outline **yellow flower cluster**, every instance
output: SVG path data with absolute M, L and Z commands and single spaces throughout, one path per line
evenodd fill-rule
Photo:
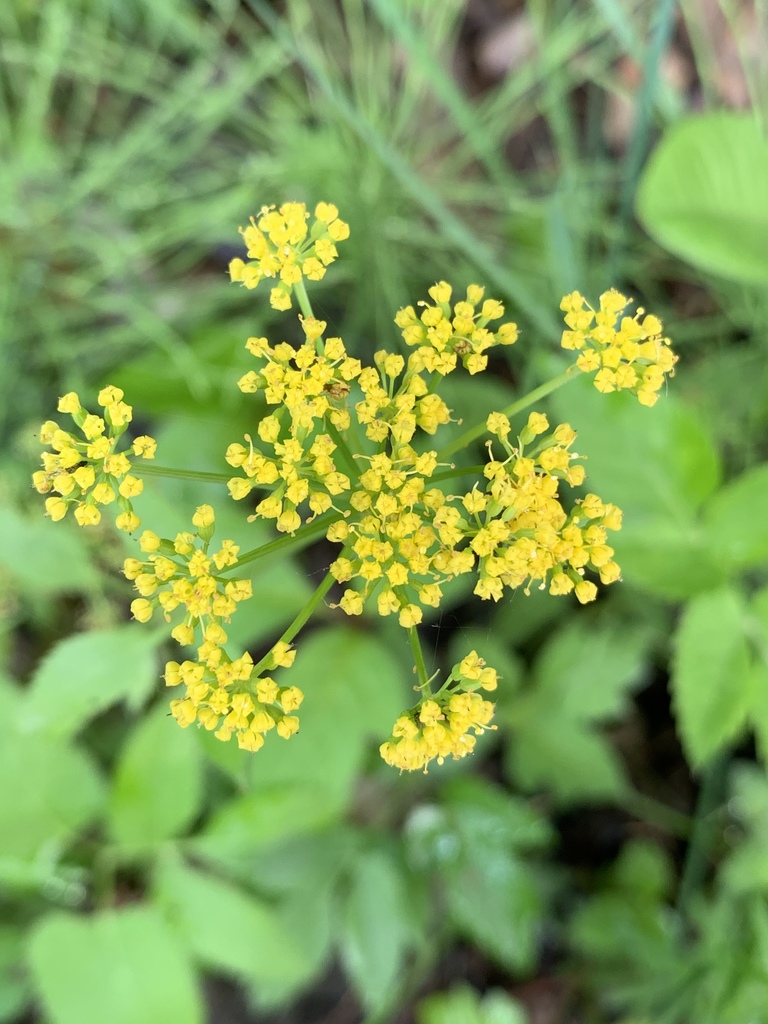
M 141 596 L 131 603 L 133 617 L 142 622 L 149 621 L 156 610 L 160 610 L 167 621 L 171 622 L 171 613 L 182 607 L 185 611 L 184 620 L 172 630 L 171 636 L 181 645 L 189 646 L 195 642 L 196 630 L 200 630 L 202 641 L 199 651 L 200 659 L 216 666 L 221 657 L 221 646 L 228 638 L 221 622 L 228 622 L 238 603 L 251 597 L 252 586 L 249 580 L 223 578 L 219 573 L 236 564 L 239 548 L 232 540 L 224 540 L 218 552 L 209 553 L 209 547 L 214 531 L 214 511 L 210 505 L 199 506 L 191 520 L 198 532 L 180 532 L 173 540 L 163 539 L 151 530 L 144 531 L 139 539 L 139 547 L 147 556 L 146 561 L 131 557 L 125 560 L 123 571 Z
M 140 495 L 143 489 L 143 481 L 131 474 L 131 460 L 126 452 L 117 452 L 116 447 L 132 418 L 132 408 L 123 401 L 123 390 L 108 385 L 99 392 L 98 403 L 103 409 L 103 415 L 92 414 L 83 408 L 76 392 L 68 393 L 59 400 L 58 412 L 70 414 L 83 439 L 63 429 L 54 421 L 48 421 L 40 428 L 40 441 L 52 449 L 41 455 L 43 469 L 33 474 L 33 485 L 40 494 L 56 493 L 45 501 L 47 515 L 56 522 L 63 519 L 72 507 L 75 520 L 81 526 L 96 526 L 101 520 L 100 506 L 108 505 L 116 500 L 120 511 L 116 519 L 117 528 L 130 533 L 140 525 L 140 519 L 134 511 L 130 499 Z M 155 439 L 141 435 L 132 442 L 131 451 L 134 456 L 153 460 L 156 450 Z
M 428 290 L 434 306 L 422 301 L 417 305 L 425 307 L 419 316 L 411 305 L 399 310 L 395 318 L 396 325 L 401 328 L 402 336 L 407 345 L 416 347 L 417 359 L 411 364 L 414 369 L 424 369 L 446 375 L 455 369 L 459 358 L 471 375 L 486 369 L 488 358 L 484 353 L 494 345 L 513 345 L 519 336 L 515 323 L 504 323 L 493 333 L 486 324 L 504 317 L 504 305 L 496 299 L 483 300 L 484 288 L 474 284 L 468 287 L 465 299 L 457 302 L 451 308 L 452 287 L 442 280 Z
M 238 604 L 252 596 L 251 580 L 223 577 L 222 573 L 236 565 L 239 548 L 232 540 L 224 540 L 216 552 L 209 550 L 215 527 L 215 515 L 211 505 L 198 506 L 192 520 L 197 533 L 181 532 L 171 542 L 148 530 L 139 537 L 139 546 L 147 559 L 127 558 L 123 570 L 141 596 L 130 605 L 135 619 L 146 623 L 158 608 L 169 623 L 175 609 L 184 608 L 184 619 L 170 633 L 182 646 L 191 646 L 198 640 L 197 661 L 167 662 L 165 676 L 166 686 L 186 685 L 185 697 L 171 701 L 171 712 L 183 728 L 196 722 L 225 742 L 235 735 L 240 748 L 255 752 L 264 744 L 264 734 L 275 727 L 278 735 L 288 738 L 299 730 L 299 718 L 291 713 L 298 709 L 304 696 L 296 686 L 279 687 L 270 676 L 254 676 L 254 665 L 248 652 L 233 660 L 223 646 L 228 638 L 223 623 L 228 623 Z M 286 643 L 278 642 L 257 668 L 269 670 L 292 665 L 296 652 Z
M 349 226 L 338 217 L 338 209 L 332 204 L 321 202 L 315 207 L 313 224 L 308 224 L 309 214 L 304 203 L 286 202 L 278 208 L 263 206 L 257 221 L 253 217 L 249 226 L 240 230 L 247 249 L 248 263 L 239 258 L 231 260 L 229 267 L 231 281 L 242 283 L 247 289 L 255 289 L 263 278 L 279 278 L 279 283 L 271 290 L 270 303 L 274 309 L 285 310 L 290 308 L 293 288 L 301 282 L 303 277 L 313 281 L 322 279 L 328 267 L 337 257 L 336 243 L 349 238 Z
M 662 336 L 663 325 L 657 316 L 645 314 L 640 308 L 634 317 L 620 316 L 630 301 L 614 288 L 600 295 L 600 310 L 594 311 L 577 291 L 564 297 L 560 308 L 566 313 L 565 320 L 568 329 L 562 333 L 562 348 L 578 351 L 577 366 L 585 372 L 595 372 L 594 386 L 603 393 L 628 389 L 643 405 L 653 406 L 658 399 L 658 394 L 667 376 L 674 376 L 674 367 L 678 359 L 670 347 L 670 339 Z
M 399 716 L 394 725 L 391 736 L 380 748 L 380 753 L 385 762 L 402 770 L 425 770 L 433 759 L 441 765 L 448 756 L 458 759 L 472 753 L 476 743 L 476 736 L 496 727 L 489 724 L 494 714 L 494 704 L 481 696 L 477 690 L 494 691 L 498 684 L 498 674 L 473 651 L 454 667 L 448 679 L 438 692 L 419 702 L 415 707 Z
M 461 573 L 470 571 L 474 562 L 471 552 L 456 552 L 452 543 L 453 535 L 443 540 L 441 514 L 447 499 L 443 491 L 437 487 L 427 488 L 427 482 L 437 466 L 436 453 L 431 450 L 419 455 L 408 445 L 399 445 L 397 459 L 382 453 L 367 458 L 369 468 L 361 474 L 349 499 L 349 516 L 330 525 L 326 536 L 332 541 L 345 543 L 347 554 L 336 559 L 329 569 L 339 583 L 361 580 L 362 590 L 346 589 L 338 606 L 349 615 L 361 614 L 367 600 L 376 593 L 378 613 L 383 616 L 397 612 L 401 626 L 409 628 L 421 622 L 423 615 L 419 605 L 438 607 L 442 598 L 441 583 Z
M 253 752 L 263 747 L 265 734 L 274 728 L 279 736 L 288 739 L 299 730 L 299 719 L 294 713 L 303 701 L 303 692 L 296 686 L 281 687 L 269 676 L 253 677 L 254 665 L 248 652 L 233 661 L 222 651 L 222 657 L 214 667 L 209 662 L 169 661 L 166 665 L 164 678 L 167 686 L 173 687 L 185 684 L 185 696 L 171 701 L 170 706 L 174 718 L 184 729 L 196 722 L 225 743 L 235 734 L 239 748 Z M 269 671 L 278 666 L 289 667 L 293 662 L 296 652 L 285 643 L 277 643 L 261 666 Z
M 242 469 L 245 475 L 232 478 L 227 484 L 234 500 L 245 498 L 255 486 L 270 487 L 273 492 L 256 506 L 256 515 L 275 520 L 278 531 L 293 533 L 303 522 L 297 507 L 306 502 L 313 517 L 330 509 L 335 497 L 350 489 L 350 477 L 340 471 L 334 456 L 337 445 L 328 433 L 316 432 L 314 428 L 345 430 L 350 424 L 350 415 L 342 403 L 350 392 L 350 385 L 361 372 L 361 362 L 348 356 L 340 338 L 321 340 L 326 324 L 313 318 L 301 321 L 308 341 L 296 350 L 285 342 L 272 347 L 265 338 L 250 338 L 246 348 L 263 363 L 258 371 L 249 371 L 237 384 L 244 393 L 262 392 L 268 404 L 281 406 L 279 413 L 262 418 L 258 426 L 258 434 L 265 447 L 256 447 L 247 435 L 248 447 L 237 442 L 229 446 L 225 458 L 231 467 Z
M 474 519 L 474 527 L 463 531 L 470 539 L 470 547 L 479 559 L 477 584 L 473 592 L 483 599 L 500 600 L 505 586 L 513 589 L 539 580 L 544 587 L 548 579 L 550 594 L 574 593 L 581 604 L 594 600 L 598 593 L 595 584 L 583 578 L 586 567 L 596 572 L 605 585 L 620 579 L 620 568 L 613 559 L 614 551 L 606 542 L 607 530 L 619 530 L 622 516 L 619 508 L 602 502 L 595 494 L 588 494 L 567 512 L 558 497 L 561 479 L 574 487 L 584 483 L 584 467 L 571 464 L 579 457 L 569 450 L 577 434 L 568 424 L 560 424 L 550 434 L 547 416 L 532 412 L 515 448 L 509 444 L 510 423 L 507 417 L 496 412 L 487 419 L 488 430 L 496 435 L 508 456 L 502 461 L 491 458 L 483 470 L 488 482 L 484 493 L 477 488 L 463 497 L 463 506 Z M 530 454 L 525 454 L 525 444 L 546 433 Z
M 294 289 L 303 312 L 301 345 L 250 337 L 245 345 L 258 363 L 237 382 L 241 392 L 262 395 L 271 411 L 258 422 L 256 442 L 250 434 L 227 448 L 225 461 L 238 472 L 227 483 L 235 501 L 259 491 L 253 516 L 274 521 L 279 532 L 292 534 L 321 513 L 327 539 L 343 546 L 324 581 L 270 652 L 255 665 L 248 651 L 233 658 L 226 649 L 229 618 L 252 593 L 251 581 L 232 577 L 240 550 L 231 539 L 211 548 L 216 518 L 210 504 L 198 507 L 192 519 L 194 529 L 167 540 L 147 529 L 138 540 L 143 557 L 126 559 L 123 571 L 140 595 L 130 604 L 134 619 L 146 623 L 158 610 L 169 624 L 178 615 L 170 634 L 183 647 L 196 647 L 194 658 L 166 663 L 165 684 L 185 690 L 170 703 L 173 716 L 183 728 L 195 724 L 252 752 L 261 748 L 270 730 L 287 739 L 299 729 L 300 688 L 280 685 L 268 673 L 291 666 L 296 653 L 289 643 L 336 583 L 347 584 L 338 605 L 347 615 L 359 615 L 373 599 L 380 616 L 397 615 L 412 644 L 419 674 L 420 703 L 399 717 L 380 752 L 386 762 L 403 770 L 425 769 L 432 760 L 465 757 L 491 722 L 495 707 L 482 693 L 497 689 L 498 675 L 473 651 L 457 665 L 437 692 L 432 692 L 416 630 L 427 607 L 440 607 L 445 582 L 473 572 L 477 597 L 498 602 L 508 590 L 535 585 L 555 595 L 573 593 L 582 604 L 594 600 L 598 591 L 588 572 L 607 585 L 621 577 L 607 533 L 621 527 L 621 511 L 592 493 L 568 500 L 568 488 L 581 487 L 586 475 L 573 446 L 577 434 L 566 422 L 551 428 L 546 415 L 534 411 L 516 432 L 505 412 L 492 412 L 486 420 L 488 459 L 470 489 L 451 494 L 449 480 L 470 473 L 445 462 L 425 441 L 451 420 L 451 411 L 437 392 L 442 378 L 462 365 L 472 375 L 486 369 L 491 348 L 516 343 L 517 326 L 504 321 L 504 306 L 474 284 L 455 302 L 451 286 L 441 280 L 429 290 L 430 301 L 401 309 L 394 320 L 410 353 L 377 351 L 369 367 L 349 355 L 341 338 L 325 338 L 327 324 L 312 315 L 303 279 L 320 280 L 350 231 L 332 204 L 318 203 L 312 220 L 303 202 L 265 208 L 242 232 L 249 259 L 230 262 L 230 278 L 253 290 L 264 277 L 276 281 L 269 300 L 275 309 L 289 309 Z M 33 481 L 53 519 L 62 519 L 71 506 L 80 525 L 97 524 L 101 507 L 117 500 L 119 528 L 132 531 L 140 524 L 129 501 L 143 490 L 127 453 L 115 450 L 133 415 L 119 388 L 107 387 L 98 394 L 103 415 L 90 415 L 73 392 L 60 399 L 59 412 L 71 414 L 83 441 L 51 421 L 42 426 L 41 439 L 49 448 Z M 628 299 L 611 289 L 594 311 L 576 291 L 562 300 L 567 328 L 561 339 L 600 391 L 629 390 L 650 406 L 677 361 L 658 319 L 639 310 L 634 319 L 623 315 Z M 157 444 L 148 436 L 132 441 L 133 455 L 153 459 Z M 446 454 L 479 438 L 480 425 L 443 450 Z
M 391 438 L 394 450 L 400 445 L 410 443 L 418 428 L 429 434 L 434 434 L 439 426 L 450 421 L 450 411 L 445 403 L 429 386 L 421 374 L 424 368 L 417 353 L 409 357 L 407 365 L 401 355 L 381 350 L 375 354 L 374 359 L 378 368 L 365 367 L 357 380 L 365 398 L 354 406 L 357 420 L 364 427 L 366 435 L 370 440 L 380 443 Z M 402 373 L 402 379 L 396 389 L 395 383 Z

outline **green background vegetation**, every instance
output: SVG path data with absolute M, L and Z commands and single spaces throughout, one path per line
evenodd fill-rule
M 748 105 L 734 113 L 717 87 L 718 40 L 701 28 L 697 3 L 533 0 L 509 9 L 526 18 L 529 45 L 510 72 L 471 90 L 451 62 L 479 18 L 459 0 L 290 0 L 280 7 L 262 1 L 12 0 L 0 5 L 0 406 L 0 1021 L 60 1024 L 195 1024 L 204 1020 L 301 1021 L 416 1021 L 420 1024 L 526 1024 L 549 998 L 547 1023 L 730 1024 L 768 1021 L 768 147 L 768 84 L 734 2 L 716 6 L 738 54 Z M 335 201 L 353 230 L 340 260 L 312 293 L 314 307 L 358 356 L 396 340 L 392 314 L 444 276 L 458 286 L 479 280 L 504 301 L 523 332 L 503 372 L 454 384 L 447 400 L 470 423 L 560 370 L 558 298 L 576 287 L 591 299 L 614 283 L 661 317 L 681 356 L 678 375 L 653 411 L 580 382 L 554 395 L 546 411 L 575 425 L 592 487 L 626 513 L 616 545 L 625 580 L 587 609 L 537 592 L 482 606 L 458 588 L 422 630 L 433 665 L 447 666 L 474 646 L 502 673 L 495 734 L 486 734 L 473 760 L 402 778 L 381 763 L 375 749 L 408 696 L 409 654 L 398 627 L 322 612 L 295 664 L 306 694 L 300 735 L 252 756 L 172 723 L 158 681 L 164 636 L 126 621 L 131 588 L 115 569 L 135 543 L 105 527 L 88 531 L 46 521 L 28 480 L 39 453 L 35 432 L 63 392 L 119 384 L 170 465 L 221 471 L 224 446 L 254 427 L 254 406 L 236 391 L 248 334 L 282 335 L 284 320 L 259 297 L 227 285 L 226 262 L 239 251 L 237 229 L 263 202 Z M 263 651 L 306 600 L 328 554 L 322 547 L 253 567 L 254 599 L 236 621 L 238 643 Z M 136 507 L 157 532 L 178 531 L 196 504 L 214 499 L 211 485 L 152 480 Z M 269 533 L 217 493 L 221 533 L 252 547 Z M 633 112 L 622 142 L 609 145 L 602 127 L 607 108 L 618 101 Z M 669 79 L 664 61 L 673 40 L 687 52 L 694 85 Z M 756 33 L 766 32 L 765 5 L 756 5 Z

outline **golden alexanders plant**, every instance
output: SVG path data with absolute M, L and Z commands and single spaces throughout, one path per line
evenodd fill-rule
M 597 597 L 596 579 L 607 585 L 621 578 L 608 535 L 621 527 L 621 511 L 592 493 L 578 494 L 586 478 L 581 458 L 573 449 L 577 434 L 566 422 L 552 426 L 542 412 L 532 411 L 523 426 L 512 426 L 516 416 L 581 372 L 592 373 L 599 391 L 626 390 L 651 407 L 676 361 L 659 319 L 642 311 L 625 316 L 628 299 L 612 288 L 593 310 L 577 292 L 563 298 L 563 348 L 579 353 L 568 370 L 471 428 L 445 448 L 432 449 L 427 441 L 452 415 L 438 391 L 444 378 L 453 372 L 483 373 L 493 348 L 517 343 L 518 326 L 505 320 L 505 307 L 474 284 L 459 298 L 445 281 L 432 286 L 427 300 L 400 310 L 394 318 L 405 346 L 402 352 L 381 349 L 368 366 L 349 354 L 341 338 L 327 336 L 327 324 L 314 316 L 304 282 L 321 279 L 350 231 L 332 204 L 319 203 L 312 219 L 303 203 L 284 203 L 279 209 L 265 208 L 242 232 L 248 258 L 232 260 L 229 276 L 249 290 L 271 280 L 270 305 L 284 311 L 297 302 L 304 341 L 299 347 L 254 336 L 245 342 L 256 363 L 237 383 L 243 393 L 259 393 L 274 411 L 260 419 L 255 432 L 229 444 L 224 457 L 235 473 L 225 479 L 230 496 L 253 510 L 247 518 L 272 520 L 281 538 L 242 554 L 231 539 L 212 549 L 216 513 L 210 504 L 196 508 L 190 530 L 165 539 L 146 529 L 138 539 L 144 559 L 128 558 L 123 569 L 140 595 L 132 604 L 133 617 L 144 623 L 159 613 L 172 627 L 171 636 L 196 656 L 166 665 L 165 684 L 185 691 L 170 704 L 181 727 L 196 724 L 250 751 L 259 750 L 270 730 L 287 739 L 299 729 L 300 687 L 276 683 L 271 673 L 291 667 L 296 653 L 292 641 L 336 583 L 344 586 L 336 608 L 353 617 L 371 605 L 380 616 L 396 615 L 412 646 L 420 701 L 398 718 L 380 753 L 399 769 L 424 769 L 431 760 L 466 756 L 491 722 L 495 705 L 484 696 L 498 688 L 497 672 L 471 651 L 440 685 L 428 676 L 417 630 L 425 606 L 439 608 L 447 581 L 470 574 L 479 599 L 498 601 L 507 591 L 535 586 L 588 603 Z M 213 478 L 147 464 L 157 449 L 152 437 L 135 437 L 123 452 L 117 449 L 133 418 L 120 388 L 106 387 L 97 396 L 103 414 L 88 413 L 74 393 L 61 398 L 58 412 L 70 414 L 81 437 L 50 420 L 41 429 L 43 469 L 33 476 L 51 518 L 59 520 L 71 510 L 82 527 L 99 523 L 102 507 L 118 503 L 117 527 L 131 532 L 141 525 L 129 501 L 142 491 L 142 474 Z M 251 595 L 251 583 L 232 574 L 240 567 L 278 548 L 288 549 L 323 535 L 341 548 L 320 586 L 271 651 L 255 665 L 247 652 L 228 652 L 226 622 Z M 456 468 L 450 456 L 485 435 L 488 455 L 482 466 Z M 454 493 L 452 482 L 469 478 L 473 486 Z

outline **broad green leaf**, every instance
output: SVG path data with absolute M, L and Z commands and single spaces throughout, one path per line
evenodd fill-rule
M 531 868 L 502 849 L 491 845 L 480 855 L 448 865 L 442 873 L 446 890 L 448 912 L 459 931 L 504 967 L 516 971 L 528 971 L 535 961 L 538 931 L 544 908 L 541 891 Z
M 109 829 L 113 840 L 121 846 L 139 848 L 155 845 L 184 831 L 199 810 L 202 797 L 202 769 L 200 749 L 192 732 L 179 728 L 164 702 L 137 724 L 122 751 L 115 772 L 108 813 Z
M 48 1020 L 53 1024 L 180 1024 L 203 1024 L 203 1011 L 192 970 L 180 946 L 156 910 L 143 906 L 96 914 L 86 919 L 58 912 L 43 918 L 32 930 L 28 952 L 30 968 Z
M 9 507 L 0 506 L 0 535 L 4 539 L 0 551 L 0 564 L 31 592 L 51 593 L 86 590 L 94 585 L 96 576 L 82 532 L 70 522 L 54 523 L 45 519 L 41 500 L 41 506 L 37 515 L 28 517 Z
M 712 550 L 730 569 L 744 569 L 768 561 L 768 463 L 747 471 L 715 494 L 706 507 L 704 513 L 704 521 L 707 527 L 707 538 Z
M 147 628 L 137 625 L 125 625 L 102 631 L 75 635 L 59 643 L 42 661 L 34 674 L 21 713 L 21 728 L 51 736 L 71 736 L 93 717 L 120 700 L 126 700 L 133 706 L 138 706 L 147 696 L 158 676 L 155 653 L 159 637 Z
M 696 521 L 680 522 L 663 519 L 634 523 L 629 519 L 617 536 L 611 538 L 624 581 L 642 591 L 669 601 L 681 601 L 703 591 L 714 589 L 725 582 L 726 573 L 716 559 L 706 530 Z
M 468 986 L 459 986 L 447 992 L 435 993 L 422 1001 L 417 1008 L 417 1024 L 527 1024 L 529 1019 L 522 1006 L 505 992 L 500 990 L 490 990 L 481 997 L 476 991 Z
M 301 950 L 285 929 L 275 908 L 257 899 L 230 883 L 188 866 L 175 855 L 162 858 L 155 876 L 154 899 L 194 957 L 204 966 L 256 984 L 257 992 L 259 985 L 289 987 L 305 976 Z
M 206 859 L 236 863 L 250 858 L 255 850 L 294 836 L 316 831 L 337 820 L 343 808 L 337 796 L 322 785 L 306 779 L 299 782 L 286 782 L 260 787 L 254 792 L 232 800 L 215 813 L 201 835 L 190 841 L 190 848 Z
M 59 739 L 40 736 L 27 736 L 8 731 L 0 744 L 0 855 L 32 860 L 43 848 L 53 849 L 68 842 L 99 813 L 103 802 L 103 788 L 97 770 L 85 753 Z
M 492 845 L 504 850 L 531 850 L 544 848 L 551 843 L 552 833 L 548 822 L 529 802 L 512 795 L 508 790 L 475 776 L 462 776 L 451 780 L 444 786 L 443 805 L 447 813 L 447 824 L 459 838 L 465 852 L 476 848 L 479 856 Z
M 560 802 L 615 799 L 621 796 L 626 787 L 623 770 L 618 758 L 609 742 L 598 733 L 571 719 L 554 715 L 543 719 L 534 718 L 521 726 L 507 752 L 507 766 L 510 777 L 525 790 L 549 789 Z
M 670 395 L 663 395 L 653 410 L 641 406 L 634 397 L 627 394 L 602 395 L 594 388 L 591 379 L 577 380 L 552 397 L 558 420 L 567 420 L 579 434 L 574 449 L 587 457 L 585 490 L 597 492 L 603 500 L 613 502 L 623 509 L 627 523 L 633 527 L 643 520 L 677 522 L 683 529 L 692 522 L 694 512 L 718 485 L 721 472 L 718 456 L 709 433 L 696 413 Z
M 639 219 L 649 233 L 664 247 L 699 268 L 741 281 L 760 283 L 768 282 L 768 143 L 757 115 L 719 111 L 685 118 L 669 129 L 650 158 L 639 185 L 636 208 Z
M 646 667 L 646 637 L 642 632 L 617 623 L 602 627 L 586 614 L 566 625 L 549 641 L 535 663 L 532 695 L 527 699 L 537 705 L 530 717 L 542 718 L 554 713 L 574 721 L 584 721 L 617 717 L 622 712 L 627 692 L 641 681 Z
M 678 727 L 687 754 L 693 765 L 699 767 L 738 734 L 744 723 L 751 696 L 748 652 L 744 631 L 745 610 L 739 594 L 727 589 L 697 596 L 686 607 L 676 634 L 671 684 Z
M 341 952 L 346 969 L 365 1007 L 370 1011 L 386 1006 L 397 986 L 403 967 L 409 939 L 408 908 L 403 877 L 393 857 L 383 849 L 374 849 L 365 853 L 354 862 L 345 903 L 342 912 L 342 925 L 340 939 Z

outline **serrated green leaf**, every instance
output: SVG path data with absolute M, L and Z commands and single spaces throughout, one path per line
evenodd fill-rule
M 757 115 L 720 111 L 686 117 L 666 132 L 650 159 L 640 182 L 637 197 L 637 214 L 644 227 L 661 245 L 697 267 L 739 280 L 760 283 L 768 281 L 768 145 Z
M 155 875 L 154 896 L 156 902 L 192 954 L 202 965 L 256 985 L 289 989 L 305 975 L 302 951 L 285 929 L 275 908 L 231 884 L 185 864 L 174 855 L 163 858 Z
M 183 832 L 199 811 L 202 795 L 202 769 L 200 749 L 192 732 L 179 728 L 164 702 L 138 723 L 130 735 L 117 763 L 109 802 L 108 819 L 110 833 L 114 841 L 123 847 L 138 848 L 151 847 Z
M 0 748 L 0 855 L 30 860 L 46 846 L 51 850 L 70 841 L 82 827 L 92 820 L 100 811 L 104 796 L 101 779 L 94 765 L 84 752 L 58 739 L 39 736 L 25 736 L 10 732 L 4 735 Z
M 552 832 L 546 819 L 526 801 L 514 796 L 500 786 L 474 776 L 463 776 L 451 780 L 444 786 L 442 803 L 447 812 L 447 823 L 466 851 L 477 847 L 479 856 L 488 847 L 495 846 L 506 851 L 513 850 L 520 851 L 545 848 L 552 840 Z
M 712 551 L 731 569 L 744 569 L 768 561 L 768 463 L 749 470 L 731 482 L 715 494 L 704 510 L 704 522 L 707 528 L 707 539 Z
M 192 970 L 181 948 L 156 910 L 148 907 L 135 907 L 81 918 L 59 913 L 46 916 L 35 927 L 30 938 L 28 958 L 35 984 L 51 1024 L 167 1024 L 203 1024 L 203 1011 Z
M 0 534 L 4 538 L 0 555 L 0 564 L 31 592 L 56 593 L 91 589 L 96 581 L 96 574 L 90 559 L 84 536 L 72 523 L 54 523 L 45 519 L 42 503 L 39 512 L 35 517 L 26 516 L 11 508 L 0 506 Z
M 725 589 L 697 596 L 686 607 L 674 640 L 675 648 L 671 683 L 678 728 L 688 757 L 695 766 L 700 766 L 738 734 L 745 721 L 750 701 L 749 656 L 744 631 L 745 610 L 740 596 L 732 590 Z
M 643 632 L 619 624 L 600 627 L 589 621 L 587 615 L 569 623 L 550 639 L 535 663 L 533 684 L 534 690 L 526 703 L 535 702 L 536 710 L 529 713 L 537 718 L 553 713 L 575 721 L 615 718 L 621 713 L 627 692 L 641 681 L 646 667 L 647 638 Z
M 559 802 L 566 803 L 587 800 L 619 799 L 626 789 L 623 769 L 616 754 L 608 741 L 594 731 L 571 719 L 554 716 L 546 719 L 533 719 L 519 730 L 507 753 L 507 774 L 526 791 L 550 790 Z
M 343 908 L 340 947 L 346 970 L 365 1007 L 371 1011 L 385 1006 L 395 990 L 404 965 L 410 932 L 405 888 L 400 870 L 392 856 L 383 849 L 373 849 L 365 853 L 354 862 L 349 882 L 349 887 Z
M 496 961 L 511 970 L 525 972 L 534 964 L 538 930 L 543 912 L 543 901 L 539 887 L 531 868 L 521 860 L 517 860 L 501 849 L 490 847 L 481 856 L 451 864 L 443 872 L 448 911 L 457 929 Z
M 20 713 L 20 727 L 26 731 L 61 737 L 71 736 L 93 717 L 120 700 L 128 700 L 135 706 L 145 699 L 158 677 L 155 653 L 159 638 L 147 629 L 137 625 L 126 625 L 103 631 L 75 635 L 59 643 L 42 661 L 34 674 Z

